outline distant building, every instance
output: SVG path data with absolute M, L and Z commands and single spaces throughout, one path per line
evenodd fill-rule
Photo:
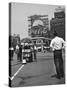
M 48 37 L 49 37 L 49 22 L 48 15 L 34 15 L 29 17 L 28 16 L 29 26 L 28 33 L 32 40 L 34 44 L 36 44 L 37 47 L 41 47 L 41 51 L 44 51 L 44 47 L 47 45 L 48 48 L 50 40 Z
M 29 25 L 29 27 L 28 32 L 29 36 L 34 37 L 48 37 L 49 28 L 49 24 L 48 15 L 35 15 L 28 17 Z
M 53 32 L 56 31 L 60 37 L 63 37 L 61 38 L 65 39 L 65 12 L 63 8 L 59 7 L 60 8 L 57 8 L 54 14 L 54 18 L 51 19 L 50 24 L 50 34 L 53 39 Z

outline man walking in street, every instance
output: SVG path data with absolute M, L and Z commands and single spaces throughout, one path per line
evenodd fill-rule
M 56 74 L 57 72 L 56 78 L 60 79 L 64 77 L 64 72 L 63 61 L 62 54 L 62 50 L 64 47 L 64 41 L 60 36 L 59 38 L 56 32 L 54 32 L 54 37 L 51 42 L 50 45 L 50 46 L 52 49 L 54 53 L 54 62 L 56 69 Z
M 37 62 L 37 52 L 36 45 L 34 45 L 34 61 Z
M 16 44 L 16 48 L 17 56 L 17 60 L 18 62 L 22 62 L 22 45 L 18 44 L 17 46 Z
M 22 45 L 19 45 L 19 54 L 20 62 L 22 62 Z
M 19 59 L 19 45 L 17 43 L 16 48 L 17 58 L 17 62 L 21 61 Z

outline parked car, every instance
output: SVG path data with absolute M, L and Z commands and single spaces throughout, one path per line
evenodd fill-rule
M 41 46 L 39 46 L 38 48 L 37 46 L 37 51 L 40 52 L 41 52 Z
M 44 46 L 43 48 L 45 53 L 45 51 L 50 51 L 50 47 L 48 46 Z
M 31 47 L 33 47 L 29 44 L 25 45 L 24 45 L 22 49 L 23 61 L 26 60 L 26 62 L 33 62 L 32 50 Z

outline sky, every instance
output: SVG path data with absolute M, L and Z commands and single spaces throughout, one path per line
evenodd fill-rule
M 28 24 L 29 26 L 28 18 L 29 16 L 37 14 L 35 15 L 48 15 L 49 20 L 54 17 L 55 8 L 59 7 L 56 5 L 52 5 L 38 4 L 33 4 L 19 3 L 12 3 L 11 6 L 11 34 L 20 34 L 20 37 L 23 38 L 28 37 Z M 62 7 L 64 7 L 63 5 Z

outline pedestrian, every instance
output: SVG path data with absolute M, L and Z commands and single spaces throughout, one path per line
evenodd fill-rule
M 31 53 L 30 58 L 31 60 L 29 61 L 33 62 L 33 47 L 31 45 L 30 47 L 31 52 L 30 55 Z
M 54 55 L 54 62 L 56 69 L 56 74 L 57 72 L 56 77 L 56 78 L 61 79 L 63 76 L 64 78 L 64 72 L 63 61 L 62 54 L 62 50 L 64 47 L 64 43 L 65 43 L 63 39 L 60 37 L 58 35 L 55 31 L 54 33 L 54 37 L 51 41 L 50 46 L 52 48 Z
M 34 61 L 37 62 L 37 52 L 36 45 L 34 45 Z
M 13 46 L 12 45 L 10 49 L 9 47 L 9 55 L 11 60 L 13 60 L 14 50 Z
M 17 61 L 18 63 L 20 58 L 18 57 L 20 57 L 19 54 L 19 45 L 17 43 L 16 48 L 17 57 Z
M 22 45 L 19 45 L 19 61 L 22 62 Z

